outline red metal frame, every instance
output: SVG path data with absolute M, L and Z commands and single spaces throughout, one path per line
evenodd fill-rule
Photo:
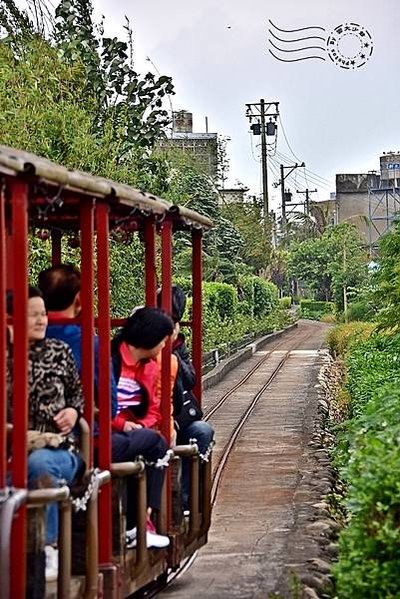
M 93 200 L 85 198 L 81 203 L 80 212 L 81 238 L 81 301 L 82 305 L 81 316 L 82 335 L 81 346 L 82 363 L 81 368 L 81 377 L 85 401 L 84 412 L 84 416 L 88 423 L 91 431 L 93 430 L 94 410 L 94 322 L 93 295 L 94 283 L 93 260 L 94 214 L 94 207 Z M 93 467 L 93 440 L 91 435 L 90 444 L 90 455 L 88 467 Z
M 6 455 L 7 433 L 6 429 L 7 409 L 6 369 L 6 300 L 6 268 L 7 262 L 6 258 L 5 227 L 5 199 L 3 189 L 0 192 L 0 490 L 6 486 L 6 478 L 7 460 Z
M 60 265 L 62 261 L 61 256 L 61 244 L 62 234 L 60 230 L 56 229 L 51 229 L 51 237 L 52 257 L 51 255 L 52 262 L 52 266 Z
M 27 291 L 28 279 L 28 183 L 15 179 L 10 182 L 12 201 L 12 240 L 14 263 L 17 267 L 13 274 L 13 365 L 14 373 L 18 373 L 13 379 L 13 444 L 12 467 L 12 480 L 14 487 L 23 489 L 27 487 L 27 439 L 28 409 L 28 356 L 27 313 L 28 295 Z M 21 598 L 25 597 L 26 575 L 26 560 L 20 558 L 26 554 L 26 508 L 24 504 L 18 511 L 13 523 L 11 549 L 11 564 L 19 564 L 18 575 L 11 577 L 10 597 Z
M 172 301 L 172 223 L 168 220 L 163 222 L 161 229 L 161 242 L 162 262 L 161 267 L 162 281 L 161 306 L 167 313 L 171 314 Z M 162 425 L 161 430 L 169 445 L 171 442 L 171 412 L 172 408 L 171 385 L 171 341 L 169 338 L 162 352 L 161 371 L 162 394 L 161 401 L 161 405 Z M 170 469 L 167 469 L 166 478 L 166 521 L 167 531 L 170 527 L 172 516 L 172 505 L 171 496 L 172 490 Z
M 192 280 L 193 300 L 192 309 L 193 313 L 192 322 L 192 359 L 196 374 L 196 383 L 194 391 L 200 405 L 202 400 L 202 383 L 201 379 L 202 367 L 202 230 L 198 229 L 192 231 Z
M 97 251 L 97 272 L 98 300 L 99 372 L 98 395 L 99 419 L 99 435 L 101 439 L 99 446 L 99 467 L 104 470 L 109 470 L 111 461 L 111 421 L 110 370 L 111 357 L 110 352 L 110 309 L 109 280 L 110 276 L 109 269 L 109 206 L 103 202 L 96 203 Z M 102 565 L 110 564 L 112 559 L 112 503 L 111 498 L 112 490 L 110 482 L 102 486 L 99 498 L 99 560 Z
M 146 220 L 144 224 L 145 263 L 145 301 L 147 306 L 151 306 L 153 307 L 157 305 L 156 290 L 156 234 L 154 220 Z

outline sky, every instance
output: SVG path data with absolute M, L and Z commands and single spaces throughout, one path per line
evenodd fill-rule
M 325 199 L 334 191 L 335 173 L 365 172 L 379 168 L 379 156 L 383 151 L 400 150 L 400 79 L 399 75 L 400 39 L 398 28 L 400 17 L 400 0 L 295 0 L 200 0 L 154 0 L 150 2 L 130 0 L 92 0 L 97 15 L 105 15 L 106 34 L 123 36 L 124 15 L 128 17 L 133 27 L 136 67 L 142 73 L 150 69 L 173 77 L 176 93 L 171 99 L 173 110 L 185 109 L 193 113 L 195 131 L 204 132 L 206 115 L 210 131 L 229 137 L 228 150 L 231 165 L 228 186 L 238 180 L 256 194 L 261 192 L 259 137 L 249 135 L 249 123 L 245 115 L 245 104 L 264 100 L 279 102 L 279 112 L 290 148 L 285 140 L 280 122 L 278 122 L 278 151 L 296 162 L 296 158 L 305 162 L 308 169 L 324 179 L 323 185 L 318 185 L 318 199 Z M 335 47 L 344 56 L 354 55 L 365 38 L 373 45 L 372 55 L 363 66 L 348 70 L 338 67 L 325 52 L 326 41 L 314 39 L 310 43 L 319 45 L 324 49 L 313 52 L 325 58 L 285 63 L 271 56 L 269 38 L 282 48 L 292 49 L 301 47 L 304 42 L 279 42 L 268 33 L 269 28 L 279 37 L 290 41 L 300 36 L 317 35 L 326 39 L 334 28 L 345 23 L 355 23 L 360 26 L 355 33 L 342 39 L 337 33 Z M 314 189 L 318 180 L 304 178 L 299 168 L 295 181 L 292 177 L 292 187 Z M 270 159 L 269 180 L 272 196 L 279 195 L 273 187 L 280 159 L 276 156 Z M 280 33 L 269 24 L 269 19 L 280 29 L 290 30 L 318 26 L 326 30 L 307 30 L 297 33 Z M 280 53 L 284 57 L 298 57 L 314 53 L 306 51 Z M 370 33 L 362 39 L 358 33 L 366 30 Z

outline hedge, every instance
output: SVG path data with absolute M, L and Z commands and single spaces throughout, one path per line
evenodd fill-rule
M 351 348 L 356 343 L 359 341 L 366 340 L 372 333 L 377 326 L 371 323 L 359 322 L 350 323 L 338 325 L 329 330 L 326 336 L 326 340 L 331 353 L 335 357 L 339 356 L 343 357 Z
M 365 406 L 363 414 L 352 421 L 349 432 L 352 438 L 350 443 L 348 464 L 342 471 L 342 475 L 348 482 L 348 492 L 345 504 L 350 518 L 347 526 L 340 535 L 339 544 L 339 558 L 334 570 L 337 588 L 337 596 L 343 599 L 365 599 L 394 598 L 400 596 L 400 581 L 399 577 L 400 557 L 400 426 L 399 418 L 400 404 L 400 390 L 398 385 L 380 388 Z
M 333 313 L 336 305 L 332 302 L 318 301 L 316 300 L 302 299 L 300 301 L 300 316 L 304 318 L 308 318 L 318 320 L 324 315 Z

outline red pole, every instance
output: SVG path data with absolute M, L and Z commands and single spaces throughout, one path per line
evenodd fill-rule
M 111 363 L 110 346 L 110 328 L 109 263 L 109 206 L 103 202 L 97 202 L 96 207 L 97 241 L 97 274 L 98 296 L 99 373 L 98 392 L 99 422 L 99 437 L 102 441 L 99 445 L 99 467 L 104 470 L 109 470 L 111 461 L 111 408 L 110 385 L 110 367 Z M 111 483 L 107 483 L 101 489 L 99 497 L 99 560 L 101 564 L 109 564 L 112 559 L 112 519 Z
M 6 429 L 7 411 L 6 367 L 6 304 L 5 300 L 6 294 L 6 248 L 5 237 L 6 233 L 5 226 L 5 200 L 3 188 L 0 192 L 0 490 L 6 486 L 6 470 L 7 466 L 6 449 L 7 433 Z
M 156 306 L 156 255 L 155 232 L 155 225 L 153 221 L 147 218 L 144 225 L 145 260 L 145 297 L 146 305 L 151 307 Z
M 56 266 L 62 264 L 61 253 L 61 241 L 62 235 L 60 230 L 51 230 L 52 253 L 52 266 Z
M 193 300 L 192 310 L 193 314 L 192 321 L 192 359 L 196 374 L 196 384 L 194 390 L 195 395 L 201 407 L 202 393 L 202 300 L 202 230 L 194 229 L 192 232 L 192 278 Z
M 20 180 L 14 180 L 11 184 L 12 203 L 13 251 L 14 263 L 16 267 L 13 274 L 14 283 L 13 288 L 13 408 L 13 431 L 12 482 L 15 487 L 23 489 L 27 487 L 27 440 L 28 412 L 28 349 L 27 326 L 27 308 L 28 296 L 27 292 L 28 276 L 28 240 L 27 236 L 28 224 L 27 206 L 28 194 L 28 185 Z M 26 507 L 22 506 L 17 513 L 12 527 L 11 564 L 18 564 L 18 575 L 11 577 L 10 597 L 21 599 L 25 596 L 26 574 Z
M 172 265 L 172 222 L 166 221 L 162 224 L 161 235 L 162 263 L 162 308 L 169 314 L 171 314 L 172 302 L 171 303 L 172 285 L 172 275 L 171 271 Z M 162 353 L 162 394 L 161 403 L 162 425 L 162 432 L 169 444 L 171 439 L 171 411 L 172 407 L 171 388 L 171 341 L 169 339 Z
M 81 377 L 85 401 L 84 412 L 84 416 L 88 423 L 91 431 L 93 431 L 94 405 L 94 322 L 93 293 L 94 283 L 93 262 L 94 212 L 93 201 L 85 198 L 81 203 L 80 214 L 81 236 L 81 302 L 82 306 L 81 315 L 82 336 L 81 343 L 81 353 L 82 357 L 81 372 Z M 93 464 L 93 440 L 91 435 L 90 444 L 90 457 L 88 467 L 91 468 Z

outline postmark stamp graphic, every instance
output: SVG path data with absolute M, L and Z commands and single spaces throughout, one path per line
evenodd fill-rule
M 370 32 L 364 27 L 357 23 L 351 22 L 346 22 L 337 26 L 327 35 L 325 27 L 315 25 L 293 29 L 279 27 L 269 18 L 268 39 L 268 52 L 274 59 L 284 63 L 296 63 L 311 60 L 325 61 L 345 70 L 353 70 L 363 67 L 372 56 L 374 46 Z M 327 58 L 329 55 L 330 62 Z
M 327 52 L 330 59 L 335 65 L 348 70 L 363 67 L 373 54 L 373 42 L 370 34 L 368 30 L 356 23 L 345 23 L 335 27 L 328 37 L 327 42 Z

